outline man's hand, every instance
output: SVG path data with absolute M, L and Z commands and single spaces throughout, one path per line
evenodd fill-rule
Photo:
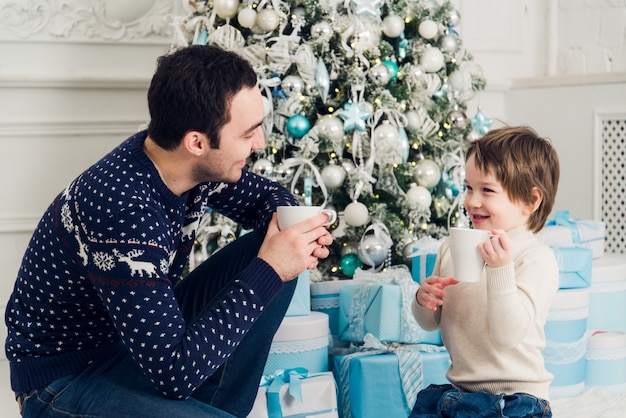
M 282 231 L 279 230 L 276 215 L 274 214 L 269 224 L 265 238 L 257 256 L 271 265 L 283 281 L 292 280 L 306 269 L 312 269 L 316 267 L 319 259 L 328 257 L 329 251 L 326 247 L 334 242 L 332 236 L 327 229 L 328 225 L 328 216 L 324 213 L 296 224 Z

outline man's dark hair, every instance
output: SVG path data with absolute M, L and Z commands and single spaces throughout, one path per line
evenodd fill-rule
M 255 87 L 257 80 L 257 76 L 250 64 L 238 54 L 214 46 L 202 45 L 195 45 L 176 50 L 169 54 L 160 57 L 148 91 L 148 105 L 151 118 L 148 129 L 149 137 L 163 149 L 171 150 L 177 147 L 186 133 L 195 130 L 206 134 L 212 148 L 219 148 L 220 141 L 219 134 L 223 126 L 230 121 L 230 106 L 232 98 L 242 89 Z

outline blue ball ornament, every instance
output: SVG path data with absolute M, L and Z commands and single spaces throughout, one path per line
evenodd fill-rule
M 304 136 L 310 129 L 311 125 L 309 120 L 305 116 L 298 114 L 292 116 L 287 120 L 286 125 L 286 130 L 292 137 L 296 138 L 300 138 Z
M 340 258 L 340 265 L 341 271 L 345 276 L 349 277 L 353 277 L 354 274 L 357 268 L 361 268 L 363 265 L 358 255 L 354 253 L 349 253 Z
M 399 69 L 398 70 L 398 65 L 394 62 L 390 60 L 383 60 L 382 63 L 388 68 L 390 75 L 390 81 L 394 81 L 397 77 Z

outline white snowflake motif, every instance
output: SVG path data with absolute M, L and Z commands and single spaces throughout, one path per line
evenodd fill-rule
M 67 202 L 63 204 L 61 211 L 61 219 L 64 226 L 67 232 L 71 232 L 74 228 L 72 220 L 69 205 Z
M 112 255 L 104 252 L 95 252 L 93 255 L 93 261 L 96 266 L 103 271 L 107 271 L 112 270 L 115 266 L 115 261 Z
M 169 271 L 170 266 L 170 262 L 169 261 L 165 259 L 161 259 L 160 262 L 160 269 L 163 274 L 167 274 Z

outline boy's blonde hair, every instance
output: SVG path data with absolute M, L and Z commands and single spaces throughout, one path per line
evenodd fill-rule
M 539 206 L 531 215 L 528 222 L 529 229 L 536 233 L 541 230 L 553 208 L 558 186 L 560 169 L 558 156 L 556 151 L 548 140 L 539 136 L 532 128 L 522 126 L 518 127 L 505 127 L 492 130 L 482 137 L 471 142 L 466 152 L 466 160 L 472 155 L 477 168 L 484 173 L 492 173 L 501 184 L 512 201 L 533 205 L 532 189 L 536 187 L 542 193 L 543 198 Z

